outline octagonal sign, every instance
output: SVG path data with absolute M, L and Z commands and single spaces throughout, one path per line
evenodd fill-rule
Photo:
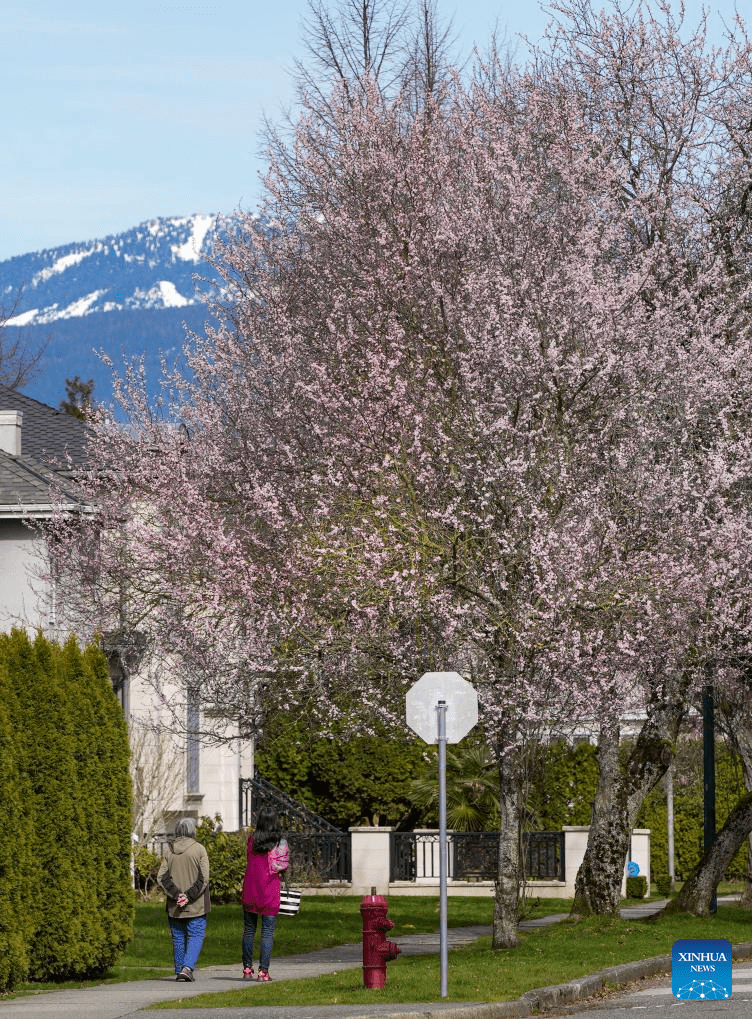
M 476 689 L 456 672 L 430 672 L 424 674 L 408 691 L 406 697 L 406 720 L 409 727 L 426 742 L 434 744 L 438 742 L 438 725 L 437 706 L 442 699 L 446 704 L 446 739 L 448 743 L 457 743 L 474 727 L 478 719 L 478 702 Z

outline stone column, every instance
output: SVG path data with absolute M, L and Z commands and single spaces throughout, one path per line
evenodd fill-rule
M 390 868 L 390 833 L 395 829 L 391 827 L 354 827 L 349 829 L 351 837 L 352 873 L 352 885 L 351 894 L 363 896 L 371 894 L 374 887 L 377 895 L 387 895 L 389 890 Z

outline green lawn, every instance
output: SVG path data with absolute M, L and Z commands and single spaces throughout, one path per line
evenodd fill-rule
M 735 906 L 722 906 L 716 915 L 705 922 L 683 916 L 657 922 L 589 920 L 563 923 L 523 934 L 521 947 L 511 952 L 490 953 L 490 939 L 483 939 L 475 946 L 450 953 L 449 992 L 450 1000 L 502 1000 L 517 997 L 526 990 L 556 983 L 617 963 L 668 953 L 678 937 L 724 937 L 735 943 L 752 940 L 752 914 Z M 387 1002 L 436 1000 L 438 996 L 438 958 L 402 958 L 389 963 L 386 990 L 364 992 L 360 968 L 332 976 L 267 985 L 261 999 L 251 988 L 210 998 L 212 1004 L 259 1004 L 263 1001 L 279 1004 L 354 1003 L 373 1001 L 375 995 Z M 361 941 L 360 897 L 304 896 L 302 912 L 296 917 L 278 919 L 273 958 Z M 172 971 L 171 945 L 163 903 L 138 903 L 134 937 L 121 959 L 101 984 L 164 976 Z M 241 964 L 242 908 L 238 905 L 213 907 L 199 966 Z M 395 924 L 391 937 L 414 933 L 436 932 L 440 923 L 438 898 L 391 896 L 388 914 Z M 449 927 L 492 924 L 493 899 L 449 896 L 448 919 Z M 526 904 L 527 918 L 570 911 L 570 900 L 534 899 Z M 16 994 L 45 988 L 84 986 L 80 983 L 35 985 L 18 988 Z
M 296 918 L 279 918 L 275 935 L 274 956 L 279 957 L 344 944 L 361 942 L 362 919 L 359 909 L 361 897 L 304 896 L 303 908 Z M 111 983 L 160 977 L 172 971 L 172 947 L 163 903 L 137 903 L 134 937 L 121 958 L 102 981 L 54 983 L 37 983 L 19 986 L 15 994 L 46 989 L 85 986 L 94 983 Z M 241 905 L 213 906 L 208 920 L 207 933 L 200 959 L 200 966 L 240 964 L 243 921 Z M 389 916 L 395 924 L 393 935 L 437 931 L 439 923 L 438 900 L 434 897 L 392 897 L 389 901 Z M 477 899 L 451 896 L 448 902 L 448 921 L 451 926 L 491 924 L 493 903 L 491 898 Z M 552 900 L 536 900 L 529 915 L 539 915 L 553 911 Z M 569 903 L 559 904 L 557 910 L 568 908 Z
M 360 943 L 362 936 L 362 917 L 360 913 L 361 897 L 304 896 L 301 912 L 294 918 L 280 917 L 277 922 L 274 945 L 274 956 L 279 957 L 350 943 Z M 142 966 L 170 968 L 172 958 L 170 941 L 164 907 L 158 904 L 138 904 L 136 914 L 136 928 L 134 938 L 122 959 L 120 967 L 129 968 Z M 214 906 L 208 918 L 207 933 L 200 959 L 200 966 L 239 963 L 241 958 L 242 908 L 238 905 Z M 395 925 L 392 935 L 432 932 L 439 929 L 439 901 L 434 897 L 395 897 L 390 897 L 388 915 Z M 474 899 L 451 896 L 448 901 L 448 925 L 453 926 L 492 924 L 493 899 Z M 537 913 L 552 912 L 551 899 L 536 905 Z
M 659 955 L 669 955 L 674 941 L 680 938 L 726 938 L 733 943 L 752 942 L 752 913 L 735 906 L 721 906 L 713 917 L 704 920 L 683 916 L 650 921 L 592 919 L 562 922 L 523 933 L 518 949 L 490 952 L 490 938 L 483 938 L 471 947 L 452 951 L 449 956 L 448 1001 L 509 1001 L 534 988 L 561 983 L 614 965 Z M 363 988 L 360 968 L 312 979 L 286 981 L 224 993 L 202 995 L 189 1000 L 191 1007 L 282 1005 L 317 1005 L 420 1002 L 440 1001 L 440 975 L 438 957 L 401 957 L 387 965 L 387 988 L 367 991 Z M 154 1008 L 180 1007 L 180 1003 L 168 1003 Z M 407 932 L 395 927 L 395 933 Z

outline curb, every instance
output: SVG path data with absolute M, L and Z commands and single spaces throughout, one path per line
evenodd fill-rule
M 429 1005 L 419 1010 L 389 1013 L 380 1011 L 378 1019 L 520 1019 L 576 1002 L 590 997 L 602 990 L 607 983 L 615 991 L 628 984 L 671 972 L 672 955 L 663 955 L 607 968 L 567 983 L 534 989 L 527 992 L 515 1001 L 484 1003 L 461 1005 L 456 1008 L 442 1007 L 440 1011 Z M 732 946 L 732 958 L 736 960 L 752 957 L 752 941 Z M 348 1016 L 348 1019 L 374 1019 L 372 1012 Z

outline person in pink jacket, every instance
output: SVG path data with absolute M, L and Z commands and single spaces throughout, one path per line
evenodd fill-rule
M 242 942 L 243 980 L 254 980 L 253 952 L 258 920 L 261 916 L 260 958 L 257 980 L 264 983 L 270 980 L 269 971 L 276 921 L 280 906 L 281 875 L 288 869 L 289 851 L 286 840 L 280 835 L 278 815 L 272 808 L 264 807 L 259 809 L 254 831 L 247 841 L 247 865 L 243 884 L 242 897 L 244 913 L 244 925 Z

